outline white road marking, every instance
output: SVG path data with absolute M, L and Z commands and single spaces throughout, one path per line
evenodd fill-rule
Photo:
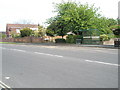
M 3 89 L 1 88 L 6 88 L 4 86 L 0 84 L 1 90 Z
M 34 53 L 38 54 L 51 56 L 60 57 L 62 58 L 64 56 L 58 55 L 50 54 L 46 53 L 34 52 Z M 23 52 L 27 52 L 28 51 L 17 49 L 8 49 L 11 50 Z M 6 47 L 5 49 L 7 49 Z M 3 48 L 2 47 L 2 49 L 3 49 Z
M 5 77 L 5 79 L 10 79 L 10 77 Z
M 2 86 L 2 88 L 10 88 L 10 87 L 1 81 L 0 82 L 0 86 Z
M 63 56 L 51 54 L 46 53 L 34 52 L 36 54 L 46 55 L 51 56 L 59 57 L 63 57 Z
M 15 49 L 9 49 L 12 50 L 23 52 L 27 52 L 25 50 Z
M 85 60 L 85 61 L 93 63 L 97 63 L 102 64 L 115 66 L 120 66 L 120 65 L 116 64 L 109 63 L 105 62 L 95 61 L 89 60 Z

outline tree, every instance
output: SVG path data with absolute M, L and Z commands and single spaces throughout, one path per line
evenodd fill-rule
M 98 19 L 97 17 L 93 23 L 96 29 L 97 28 L 100 32 L 100 34 L 112 34 L 113 33 L 111 29 L 110 28 L 111 24 L 112 26 L 112 22 L 110 21 L 111 20 L 105 17 L 99 17 Z
M 53 37 L 55 36 L 55 34 L 53 30 L 49 29 L 47 29 L 46 32 L 47 35 Z
M 117 19 L 109 18 L 108 21 L 108 26 L 110 27 L 114 25 L 117 25 L 118 24 Z
M 20 31 L 21 37 L 24 37 L 31 36 L 33 31 L 31 31 L 33 30 L 29 28 L 25 28 L 21 30 Z
M 67 27 L 67 22 L 65 22 L 61 17 L 57 17 L 52 21 L 51 21 L 50 25 L 47 27 L 48 31 L 47 29 L 47 34 L 50 35 L 51 33 L 52 36 L 57 35 L 62 36 L 63 39 L 63 36 L 67 34 L 68 30 L 66 27 Z
M 57 34 L 62 36 L 66 34 L 67 32 L 71 31 L 77 34 L 78 34 L 80 29 L 87 29 L 91 27 L 92 25 L 93 18 L 94 20 L 96 16 L 97 17 L 100 15 L 95 12 L 97 12 L 97 8 L 94 8 L 94 6 L 88 6 L 88 4 L 82 5 L 83 4 L 78 4 L 74 2 L 62 2 L 64 3 L 57 4 L 56 7 L 57 16 L 56 17 L 52 17 L 52 19 L 49 19 L 52 21 L 49 21 L 50 27 L 52 26 L 53 29 L 51 30 L 55 30 Z M 53 23 L 57 23 L 54 25 L 52 25 Z
M 48 25 L 49 30 L 55 31 L 54 32 L 54 33 L 63 37 L 66 33 L 71 31 L 76 34 L 78 35 L 82 35 L 84 31 L 92 29 L 98 29 L 100 34 L 110 34 L 114 33 L 110 29 L 109 27 L 116 24 L 116 20 L 109 18 L 111 19 L 102 16 L 102 15 L 98 13 L 99 8 L 94 7 L 94 5 L 91 5 L 91 6 L 87 4 L 84 5 L 80 3 L 70 2 L 65 2 L 57 4 L 56 5 L 55 10 L 56 8 L 55 12 L 57 12 L 57 15 L 56 16 L 49 19 L 48 21 L 49 27 Z M 80 31 L 81 30 L 83 31 Z
M 38 37 L 42 37 L 45 36 L 46 32 L 46 29 L 42 26 L 38 25 Z

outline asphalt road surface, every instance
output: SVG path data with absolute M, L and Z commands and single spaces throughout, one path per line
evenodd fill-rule
M 7 44 L 3 44 L 0 46 L 0 50 L 2 50 L 2 82 L 11 87 L 12 88 L 118 88 L 118 66 L 119 68 L 118 61 L 118 50 L 116 49 L 97 48 L 93 48 L 75 47 L 76 48 L 68 47 L 43 46 L 25 45 Z

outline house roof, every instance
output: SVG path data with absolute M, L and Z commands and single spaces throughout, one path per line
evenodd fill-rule
M 36 24 L 7 24 L 7 27 L 14 28 L 27 28 L 25 27 L 34 28 L 38 28 L 38 25 Z

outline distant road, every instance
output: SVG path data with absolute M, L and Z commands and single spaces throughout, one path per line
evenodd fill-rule
M 18 45 L 14 44 L 3 44 L 0 48 L 2 51 L 2 62 L 3 70 L 2 74 L 3 82 L 9 86 L 13 88 L 117 88 L 118 86 L 118 50 L 116 49 L 94 48 L 87 48 L 81 47 L 83 48 L 76 47 L 76 49 L 69 47 L 66 49 L 61 47 L 61 48 L 48 47 L 40 46 Z

